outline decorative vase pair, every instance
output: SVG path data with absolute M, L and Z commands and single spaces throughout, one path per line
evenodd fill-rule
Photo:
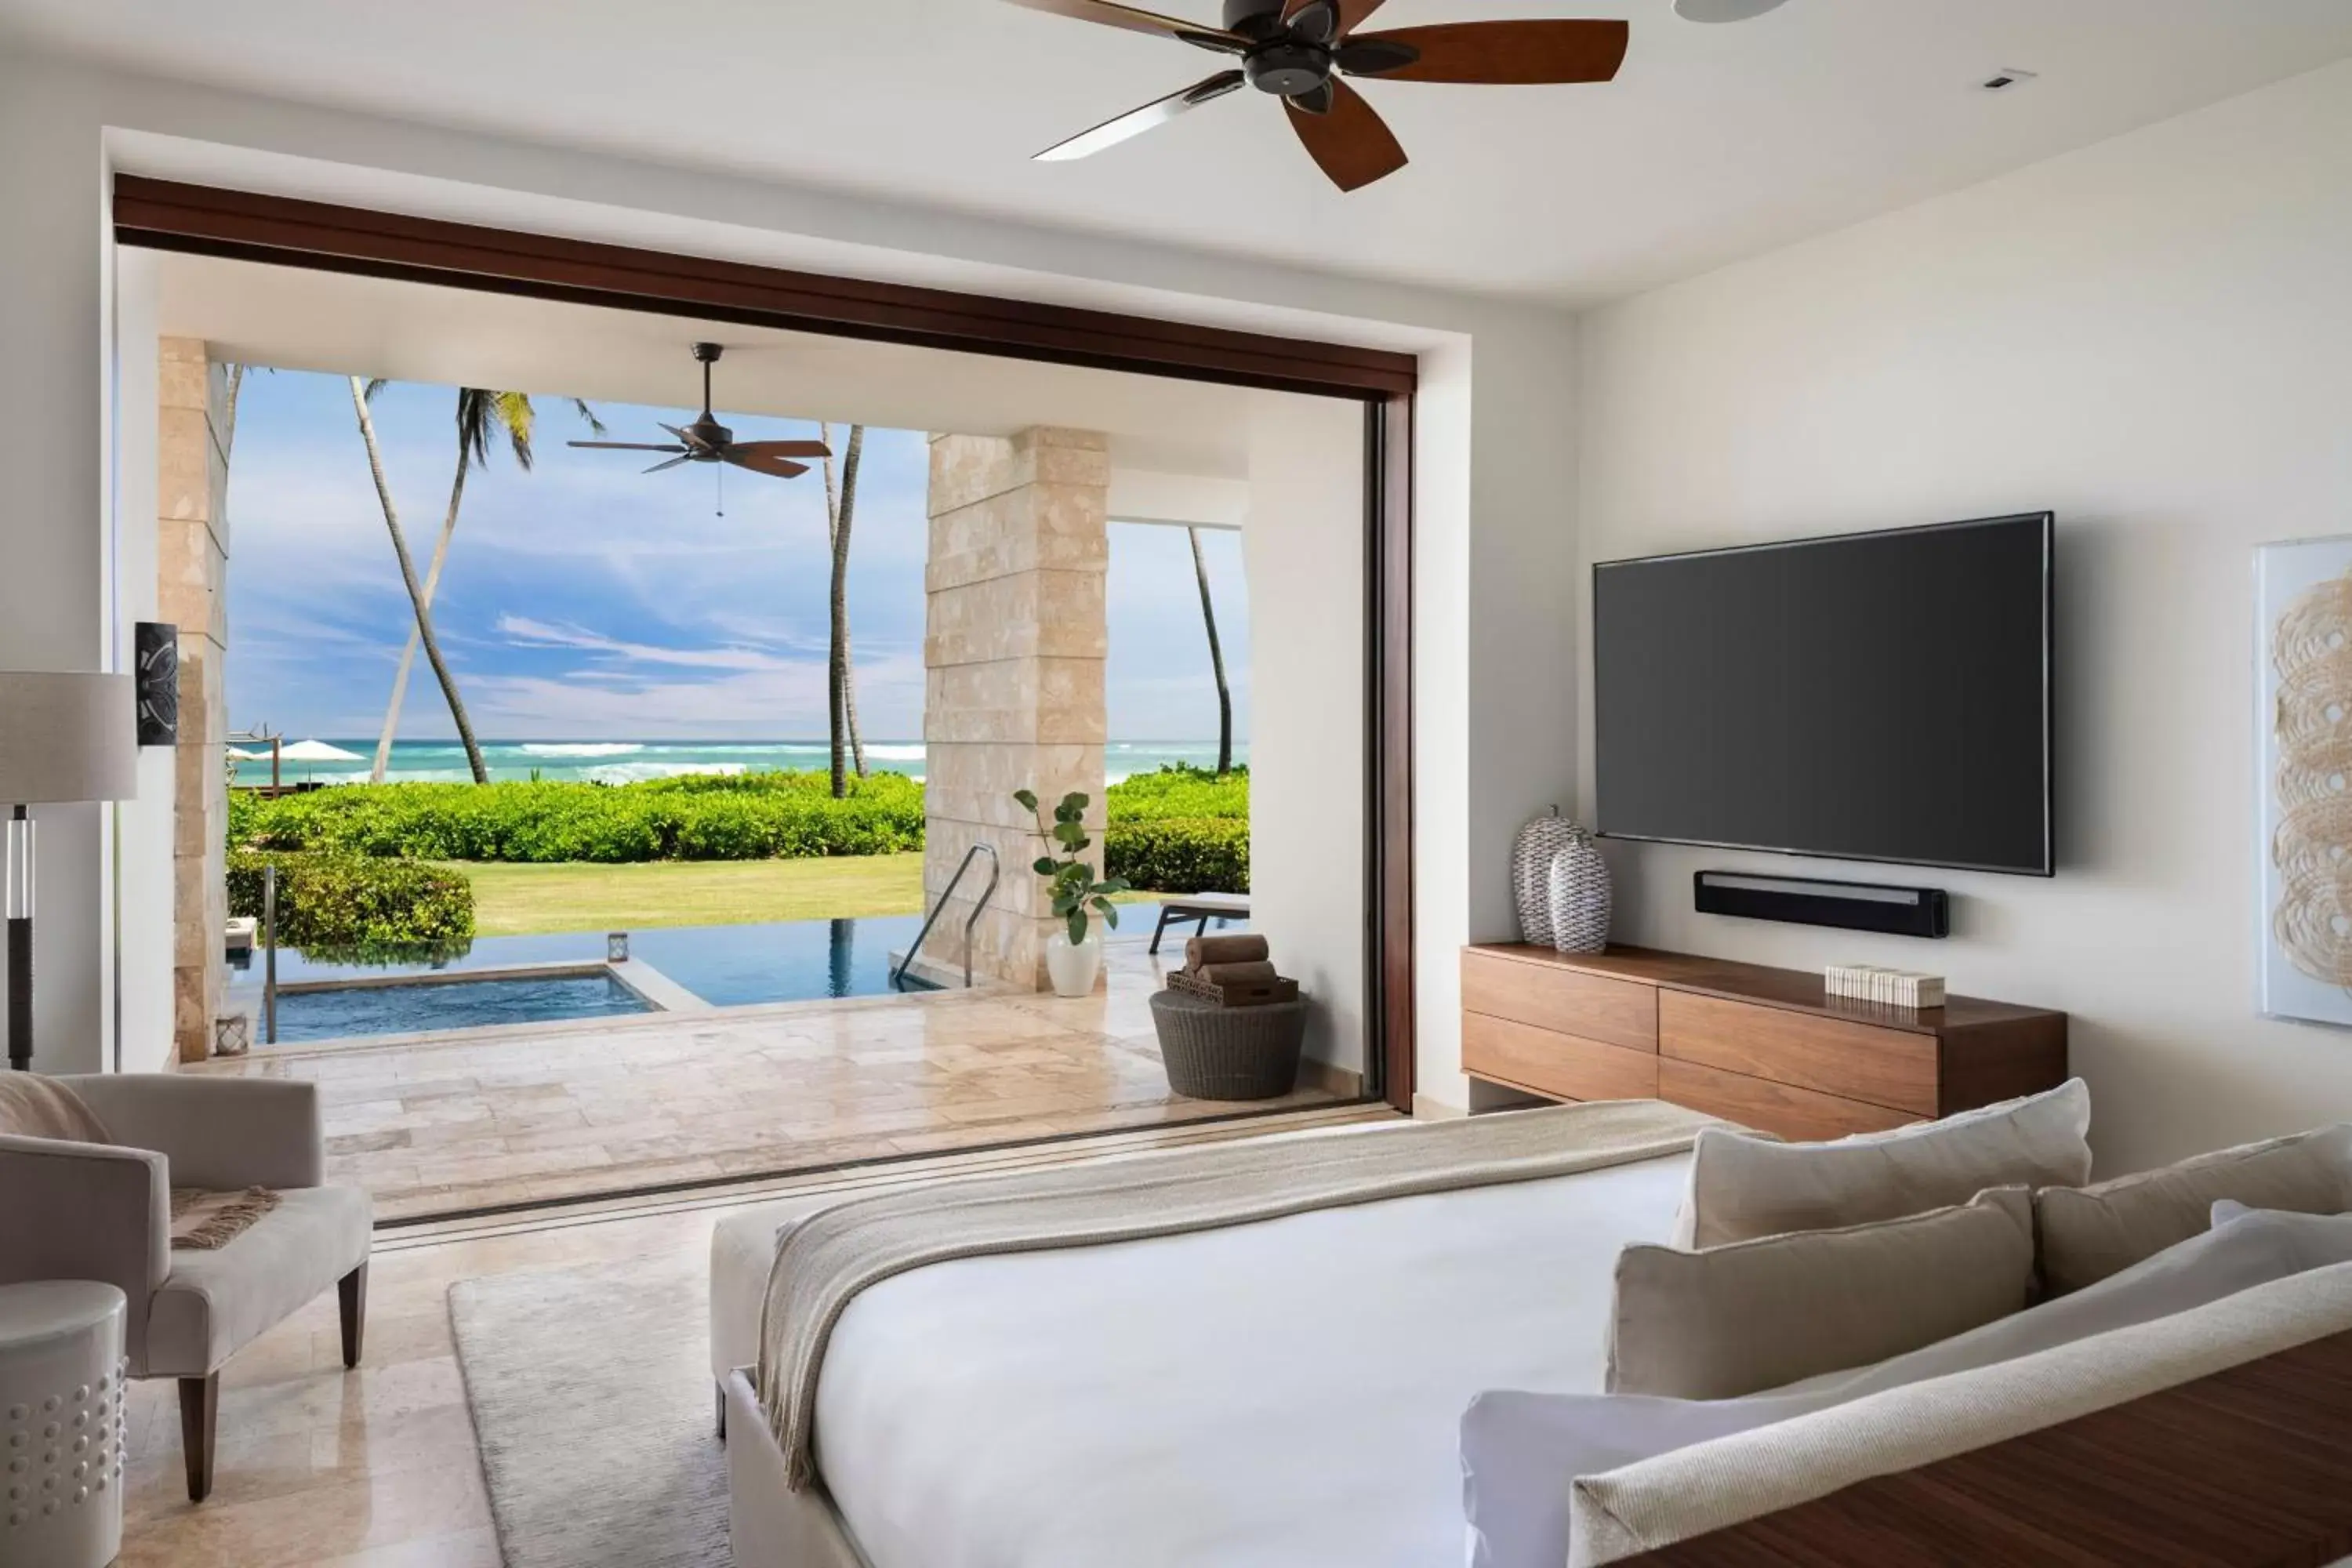
M 1590 833 L 1573 821 L 1559 816 L 1556 806 L 1527 824 L 1516 840 L 1512 868 L 1514 899 L 1525 942 L 1566 952 L 1598 952 L 1606 947 L 1612 913 L 1612 889 L 1608 868 Z

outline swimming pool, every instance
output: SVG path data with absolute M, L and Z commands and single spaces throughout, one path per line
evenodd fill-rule
M 313 960 L 288 949 L 278 952 L 278 1042 L 587 1017 L 647 1010 L 636 994 L 603 975 L 488 979 L 446 984 L 367 984 L 349 990 L 287 992 L 286 987 L 321 982 L 373 982 L 430 974 L 458 980 L 470 973 L 553 963 L 599 963 L 606 958 L 606 932 L 593 931 L 478 939 L 460 955 L 364 963 Z M 877 994 L 889 993 L 890 952 L 904 951 L 920 931 L 919 916 L 889 917 L 657 929 L 629 932 L 629 955 L 708 1005 L 721 1006 Z M 261 961 L 257 952 L 232 971 L 230 1002 L 252 1014 L 254 1043 L 262 1044 Z M 910 976 L 904 990 L 935 988 Z
M 606 973 L 359 985 L 280 994 L 276 1013 L 278 1045 L 325 1039 L 638 1014 L 652 1010 L 648 1002 Z

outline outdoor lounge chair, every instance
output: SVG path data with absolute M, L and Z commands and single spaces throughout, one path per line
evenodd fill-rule
M 1162 902 L 1149 952 L 1158 954 L 1167 927 L 1191 921 L 1198 921 L 1197 934 L 1205 934 L 1212 919 L 1222 924 L 1250 918 L 1249 895 L 1220 892 L 1201 892 L 1172 897 Z

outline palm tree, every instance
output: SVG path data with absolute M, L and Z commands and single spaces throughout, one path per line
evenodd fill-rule
M 1218 700 L 1220 727 L 1216 773 L 1221 777 L 1230 770 L 1232 754 L 1232 704 L 1217 628 L 1211 589 L 1198 528 L 1187 527 L 1204 619 Z
M 423 603 L 428 609 L 435 597 L 472 465 L 488 462 L 494 433 L 503 428 L 518 466 L 528 472 L 532 465 L 531 434 L 536 414 L 527 394 L 460 387 L 457 405 L 457 463 L 445 518 L 423 583 Z M 372 783 L 383 781 L 420 637 L 420 627 L 412 626 L 397 668 L 371 773 Z M 601 435 L 605 427 L 584 400 L 572 399 L 574 408 L 594 433 Z M 469 758 L 478 784 L 488 780 L 476 749 L 469 746 Z M 454 692 L 450 700 L 462 734 L 470 729 Z M 367 384 L 366 395 L 372 398 L 384 383 L 380 379 Z
M 830 598 L 830 646 L 828 666 L 831 787 L 835 798 L 847 795 L 848 748 L 857 777 L 866 777 L 866 762 L 856 723 L 846 605 L 846 575 L 865 426 L 851 425 L 845 449 L 837 495 L 832 458 L 824 461 L 828 512 L 828 535 L 832 552 Z M 830 445 L 830 424 L 821 426 L 821 437 Z
M 417 637 L 448 703 L 476 783 L 488 783 L 488 773 L 453 679 L 444 659 L 431 621 L 428 598 L 417 577 L 390 491 L 369 406 L 369 396 L 383 384 L 351 377 L 350 387 L 373 478 L 406 592 L 412 603 Z

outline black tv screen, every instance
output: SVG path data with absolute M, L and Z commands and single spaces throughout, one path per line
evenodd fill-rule
M 1610 837 L 1777 850 L 1825 857 L 2046 875 L 2054 870 L 2051 811 L 2051 514 L 2044 513 L 1596 564 L 1593 584 L 1598 831 Z

